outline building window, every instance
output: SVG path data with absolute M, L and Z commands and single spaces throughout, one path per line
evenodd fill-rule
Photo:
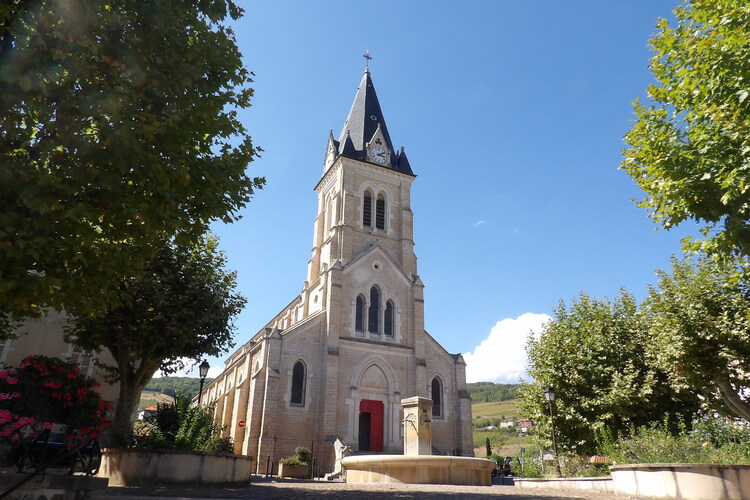
M 290 405 L 294 406 L 304 406 L 305 402 L 306 376 L 304 363 L 301 360 L 295 363 L 292 372 L 292 384 Z
M 372 194 L 367 190 L 364 194 L 363 205 L 363 227 L 371 227 L 372 223 Z
M 371 333 L 379 333 L 380 293 L 377 287 L 373 286 L 370 291 L 370 305 L 368 315 L 368 331 Z
M 442 397 L 442 385 L 439 378 L 435 377 L 432 381 L 431 388 L 431 398 L 433 402 L 432 410 L 432 414 L 433 418 L 443 418 Z
M 382 194 L 378 196 L 376 204 L 376 228 L 379 230 L 385 230 L 385 200 Z
M 85 376 L 92 376 L 96 358 L 95 351 L 92 350 L 87 352 L 79 349 L 77 347 L 71 346 L 67 359 L 70 361 L 77 363 L 80 371 Z
M 387 300 L 384 318 L 384 334 L 388 336 L 394 336 L 394 304 L 392 300 Z
M 356 299 L 355 314 L 355 331 L 360 332 L 364 332 L 364 319 L 365 301 L 363 296 L 359 295 Z

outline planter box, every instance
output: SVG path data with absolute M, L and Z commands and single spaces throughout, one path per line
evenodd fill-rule
M 648 499 L 713 500 L 741 500 L 750 498 L 750 465 L 683 464 L 633 464 L 610 466 L 616 493 Z
M 287 465 L 279 462 L 278 467 L 278 476 L 281 477 L 293 478 L 302 479 L 308 479 L 310 475 L 309 465 Z
M 253 458 L 245 455 L 220 454 L 165 450 L 105 449 L 102 453 L 102 465 L 98 476 L 109 477 L 109 486 L 120 486 L 141 485 L 157 483 L 190 483 L 213 484 L 250 482 Z

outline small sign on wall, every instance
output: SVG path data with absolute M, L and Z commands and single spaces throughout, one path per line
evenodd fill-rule
M 247 425 L 246 424 L 245 420 L 241 420 L 238 422 L 238 426 L 241 428 L 243 428 Z

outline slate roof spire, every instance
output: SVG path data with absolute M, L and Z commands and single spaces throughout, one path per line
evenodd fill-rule
M 388 161 L 382 167 L 396 170 L 410 175 L 414 175 L 402 149 L 397 151 L 393 146 L 372 80 L 368 65 L 364 73 L 352 105 L 338 140 L 334 142 L 338 154 L 350 158 L 367 161 L 368 156 L 367 145 L 373 138 L 378 129 L 388 153 Z
M 364 151 L 366 144 L 373 136 L 379 124 L 391 155 L 395 153 L 371 77 L 369 70 L 365 70 L 353 103 L 339 138 L 339 142 L 343 141 L 348 130 L 354 146 L 359 151 Z

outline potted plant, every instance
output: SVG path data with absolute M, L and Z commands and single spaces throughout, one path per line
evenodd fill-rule
M 296 455 L 279 460 L 279 464 L 278 475 L 281 477 L 305 479 L 310 477 L 311 451 L 304 447 L 299 447 L 295 448 L 295 454 Z

